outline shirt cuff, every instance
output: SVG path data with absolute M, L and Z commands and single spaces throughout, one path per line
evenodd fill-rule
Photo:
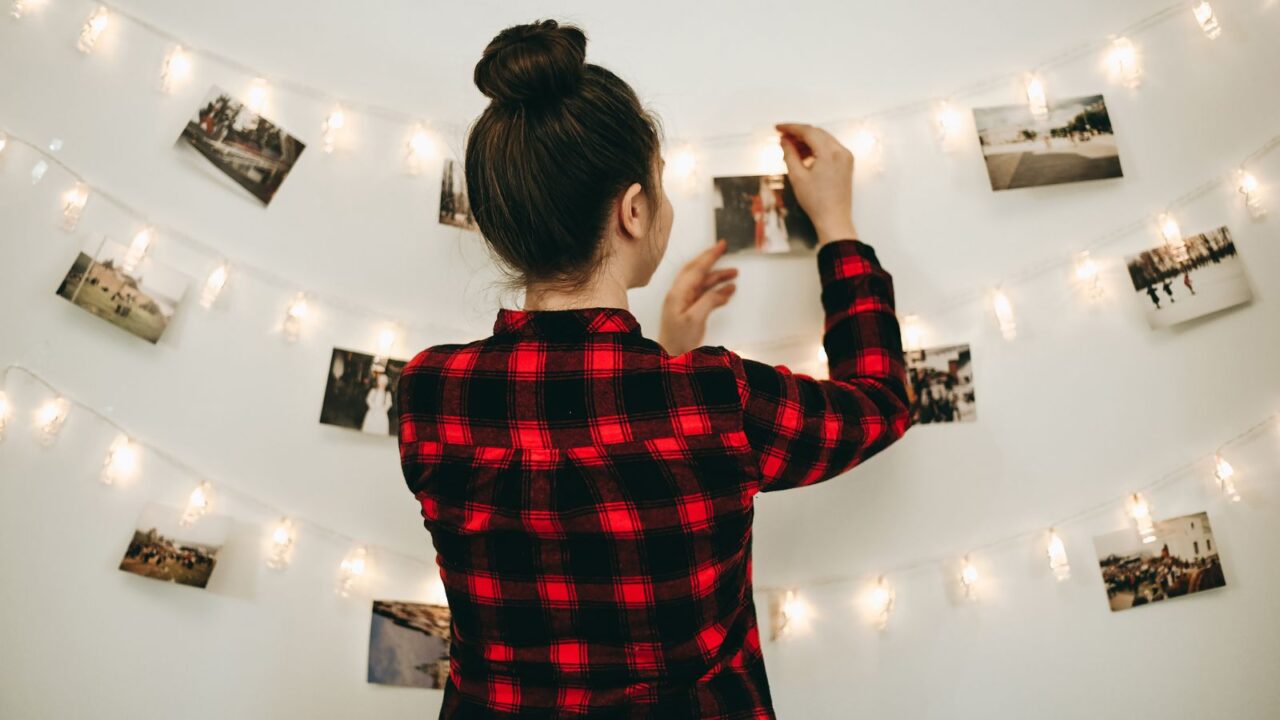
M 823 284 L 879 271 L 881 267 L 874 250 L 871 246 L 856 239 L 846 239 L 828 242 L 819 249 L 818 260 L 820 275 Z

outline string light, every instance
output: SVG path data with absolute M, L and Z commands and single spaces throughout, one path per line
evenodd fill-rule
M 43 158 L 34 164 L 30 173 L 30 177 L 32 185 L 38 184 L 46 173 L 49 167 L 48 163 Z
M 912 314 L 904 317 L 901 324 L 902 329 L 903 349 L 910 352 L 923 349 L 924 330 L 917 315 Z
M 55 440 L 69 413 L 70 403 L 64 398 L 58 397 L 47 401 L 36 411 L 35 424 L 41 444 L 48 446 Z
M 288 307 L 282 326 L 282 333 L 287 341 L 293 342 L 298 339 L 303 321 L 309 313 L 309 306 L 305 293 L 298 292 Z
M 0 391 L 0 442 L 4 442 L 5 432 L 8 420 L 12 412 L 12 408 L 7 396 L 3 391 Z
M 296 538 L 296 531 L 293 521 L 287 517 L 283 517 L 273 530 L 270 537 L 270 548 L 266 562 L 267 566 L 272 569 L 284 569 L 291 561 Z
M 397 346 L 401 333 L 400 327 L 393 323 L 388 323 L 379 330 L 377 340 L 377 349 L 376 356 L 384 358 L 389 357 Z
M 89 187 L 82 182 L 78 182 L 63 195 L 62 222 L 62 228 L 67 231 L 74 230 L 79 221 L 88 200 L 89 194 Z
M 885 579 L 882 575 L 876 583 L 867 593 L 864 598 L 864 604 L 874 626 L 881 630 L 885 629 L 894 604 L 895 594 L 891 586 L 887 584 Z
M 150 228 L 144 228 L 135 235 L 121 263 L 121 270 L 127 274 L 132 274 L 138 265 L 145 257 L 154 239 L 154 231 Z
M 992 292 L 992 307 L 997 319 L 1002 336 L 1007 341 L 1015 340 L 1017 333 L 1016 320 L 1012 304 L 1010 300 L 1003 290 L 997 289 Z
M 349 552 L 340 564 L 337 592 L 341 597 L 348 597 L 367 572 L 369 564 L 368 549 L 364 546 L 358 546 Z
M 698 165 L 698 157 L 692 146 L 685 145 L 674 152 L 667 164 L 667 170 L 674 184 L 686 189 L 691 189 L 695 187 Z
M 976 567 L 967 554 L 962 561 L 962 565 L 959 578 L 965 593 L 965 597 L 969 599 L 976 599 L 977 588 L 976 587 L 981 575 Z
M 229 266 L 223 263 L 212 270 L 206 280 L 201 293 L 200 302 L 201 307 L 208 309 L 216 302 L 226 284 L 229 277 Z
M 29 12 L 38 8 L 43 2 L 43 0 L 13 0 L 10 11 L 11 16 L 16 20 L 20 20 Z
M 947 101 L 942 101 L 937 104 L 935 111 L 934 119 L 939 141 L 945 150 L 954 146 L 961 136 L 964 128 L 964 115 L 953 105 Z
M 267 83 L 265 79 L 260 77 L 254 79 L 250 84 L 248 91 L 246 102 L 246 107 L 253 113 L 260 115 L 265 112 L 268 101 L 269 92 Z
M 1149 506 L 1145 498 L 1139 493 L 1133 493 L 1129 500 L 1129 514 L 1135 521 L 1138 532 L 1144 544 L 1149 544 L 1156 541 L 1154 525 Z
M 1107 61 L 1112 81 L 1128 88 L 1137 88 L 1142 82 L 1143 71 L 1139 53 L 1132 41 L 1125 37 L 1118 37 L 1112 40 L 1111 47 L 1107 55 Z
M 209 482 L 201 481 L 193 490 L 190 495 L 185 509 L 179 521 L 181 526 L 189 526 L 193 524 L 201 517 L 207 514 L 211 508 L 213 497 L 213 489 Z
M 1028 107 L 1033 118 L 1039 121 L 1047 120 L 1049 114 L 1047 95 L 1043 79 L 1039 75 L 1032 73 L 1027 76 L 1025 82 L 1025 94 Z
M 1089 299 L 1095 301 L 1102 297 L 1103 291 L 1100 281 L 1100 273 L 1097 265 L 1091 257 L 1089 251 L 1081 251 L 1076 258 L 1075 274 L 1077 279 L 1085 288 Z
M 7 146 L 8 142 L 8 135 L 0 129 L 0 153 L 2 153 Z
M 856 128 L 850 140 L 850 148 L 858 162 L 872 169 L 876 169 L 881 165 L 879 161 L 882 153 L 882 144 L 878 133 L 869 125 L 864 124 Z
M 436 156 L 436 142 L 425 126 L 419 123 L 414 128 L 406 145 L 406 159 L 408 171 L 412 176 L 420 174 L 425 163 Z
M 1205 35 L 1211 40 L 1217 39 L 1221 35 L 1222 29 L 1211 4 L 1207 1 L 1202 1 L 1194 5 L 1192 9 L 1193 14 Z
M 1219 453 L 1215 455 L 1215 478 L 1220 489 L 1233 502 L 1241 502 L 1241 497 L 1235 485 L 1234 480 L 1235 471 L 1232 465 Z
M 189 77 L 191 69 L 191 61 L 190 56 L 181 45 L 175 45 L 167 54 L 162 64 L 160 80 L 161 91 L 168 94 L 173 92 L 177 85 L 183 82 Z
M 139 447 L 124 435 L 120 435 L 115 439 L 110 447 L 104 463 L 104 467 L 101 477 L 103 483 L 111 485 L 119 481 L 131 479 L 137 472 L 139 456 Z
M 1254 219 L 1260 218 L 1266 214 L 1266 210 L 1261 201 L 1261 186 L 1255 175 L 1242 168 L 1237 171 L 1237 187 L 1244 200 L 1246 208 Z
M 760 143 L 757 152 L 757 161 L 762 171 L 767 172 L 785 172 L 785 157 L 778 135 L 771 135 Z
M 1173 214 L 1165 213 L 1160 216 L 1158 221 L 1161 236 L 1165 243 L 1171 250 L 1176 261 L 1183 263 L 1187 262 L 1189 252 L 1185 242 L 1182 230 Z
M 1064 581 L 1070 578 L 1070 566 L 1064 543 L 1061 538 L 1054 529 L 1049 529 L 1048 534 L 1047 553 L 1049 560 L 1049 566 L 1058 582 Z
M 339 133 L 345 127 L 346 121 L 345 112 L 341 105 L 336 105 L 326 117 L 322 125 L 322 148 L 325 153 L 332 153 Z
M 77 47 L 80 52 L 88 54 L 94 50 L 98 40 L 108 26 L 110 17 L 107 8 L 99 5 L 89 16 L 83 26 L 78 40 Z
M 787 589 L 784 594 L 780 603 L 772 634 L 773 639 L 790 635 L 802 629 L 810 615 L 810 608 L 794 590 Z

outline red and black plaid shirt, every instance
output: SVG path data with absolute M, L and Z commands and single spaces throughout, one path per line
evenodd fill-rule
M 449 680 L 445 688 L 441 718 L 745 718 L 775 718 L 760 646 L 751 580 L 753 495 L 808 485 L 839 475 L 902 436 L 909 424 L 904 361 L 890 278 L 868 245 L 839 240 L 818 251 L 830 382 L 745 359 L 721 347 L 703 347 L 675 357 L 642 335 L 634 316 L 622 309 L 599 308 L 552 311 L 500 311 L 492 337 L 471 344 L 430 347 L 408 363 L 398 384 L 402 468 L 432 537 L 452 616 Z

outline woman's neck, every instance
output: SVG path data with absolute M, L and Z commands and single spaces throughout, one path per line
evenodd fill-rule
M 561 310 L 602 307 L 629 309 L 626 285 L 602 274 L 582 288 L 569 288 L 562 284 L 548 283 L 532 283 L 525 288 L 524 310 Z

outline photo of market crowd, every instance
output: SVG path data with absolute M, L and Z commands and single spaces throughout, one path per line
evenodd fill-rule
M 1152 542 L 1145 544 L 1132 528 L 1096 538 L 1095 543 L 1111 609 L 1117 611 L 1226 586 L 1226 582 L 1207 513 L 1200 513 L 1155 523 L 1155 534 Z

